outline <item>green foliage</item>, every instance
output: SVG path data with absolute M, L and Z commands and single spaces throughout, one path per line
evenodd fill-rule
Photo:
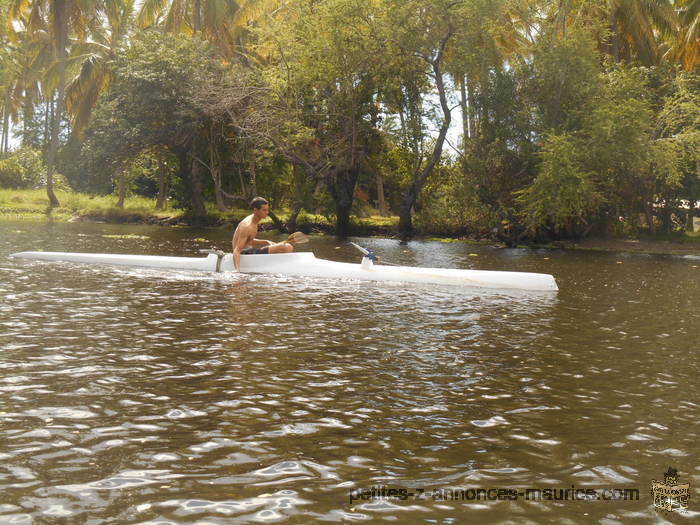
M 191 139 L 192 132 L 200 123 L 200 116 L 191 103 L 191 96 L 210 80 L 216 66 L 206 43 L 193 39 L 151 31 L 140 33 L 119 55 L 115 72 L 117 79 L 109 95 L 101 105 L 101 112 L 95 119 L 93 130 L 95 135 L 104 134 L 101 145 L 104 150 L 115 149 L 122 154 L 113 154 L 118 160 L 127 155 L 133 157 L 141 151 L 154 145 L 165 145 L 180 144 Z
M 682 197 L 690 202 L 694 202 L 700 198 L 700 79 L 695 75 L 682 75 L 672 81 L 673 91 L 664 102 L 659 114 L 656 131 L 661 137 L 658 142 L 665 146 L 666 159 L 674 162 L 677 171 L 667 170 L 677 177 L 671 179 L 682 186 Z
M 676 81 L 673 94 L 667 98 L 658 117 L 655 113 L 656 90 L 663 91 L 674 88 L 663 83 L 652 84 L 656 71 L 640 67 L 624 67 L 617 65 L 598 75 L 599 95 L 587 101 L 585 111 L 572 131 L 563 135 L 549 135 L 543 144 L 539 171 L 533 182 L 520 192 L 517 200 L 524 226 L 533 234 L 545 231 L 559 235 L 573 235 L 589 229 L 594 222 L 617 224 L 620 213 L 629 218 L 627 224 L 632 232 L 639 227 L 637 220 L 640 214 L 647 214 L 647 227 L 656 228 L 651 218 L 658 214 L 663 227 L 668 230 L 672 227 L 669 215 L 674 209 L 678 215 L 681 198 L 693 203 L 698 199 L 697 173 L 697 99 Z M 663 210 L 657 213 L 652 203 L 663 203 Z
M 127 185 L 138 178 L 151 178 L 154 169 L 153 152 L 167 150 L 177 157 L 180 173 L 189 173 L 191 162 L 189 155 L 206 121 L 204 115 L 194 106 L 193 95 L 211 83 L 219 68 L 207 44 L 197 39 L 151 31 L 141 33 L 117 57 L 115 71 L 116 78 L 108 95 L 102 99 L 94 112 L 90 125 L 86 131 L 82 156 L 85 170 L 96 182 L 113 180 L 115 187 L 118 177 L 125 177 Z M 178 180 L 173 186 L 176 200 L 184 207 L 188 207 L 191 193 L 186 181 Z M 171 160 L 170 167 L 171 172 L 175 163 Z
M 616 68 L 601 76 L 604 83 L 602 97 L 595 100 L 590 106 L 582 126 L 587 138 L 591 168 L 597 172 L 601 178 L 609 176 L 609 182 L 613 187 L 631 182 L 630 178 L 643 171 L 647 162 L 654 116 L 647 93 L 648 89 L 646 70 L 642 68 Z
M 587 28 L 577 28 L 568 34 L 566 39 L 558 38 L 556 34 L 546 33 L 539 39 L 529 66 L 531 76 L 526 87 L 529 96 L 535 103 L 538 109 L 536 126 L 543 132 L 550 130 L 575 129 L 580 126 L 580 121 L 599 91 L 600 58 L 595 46 L 595 41 Z
M 535 126 L 537 106 L 529 102 L 530 76 L 520 69 L 507 70 L 495 70 L 481 81 L 478 95 L 474 96 L 472 108 L 479 116 L 473 138 L 466 143 L 464 154 L 460 162 L 467 184 L 473 188 L 481 208 L 488 209 L 487 213 L 479 209 L 479 216 L 490 217 L 483 225 L 488 228 L 499 228 L 503 221 L 510 223 L 516 220 L 514 199 L 516 191 L 529 184 L 534 176 L 537 146 L 536 138 L 543 132 Z
M 582 167 L 582 153 L 576 140 L 567 135 L 548 135 L 542 148 L 540 170 L 532 184 L 517 192 L 516 202 L 521 206 L 521 214 L 524 225 L 531 233 L 536 235 L 545 230 L 556 233 L 577 234 L 586 225 L 591 215 L 596 212 L 602 201 L 602 197 L 597 191 L 591 172 L 586 172 Z
M 142 196 L 150 198 L 155 198 L 158 191 L 158 179 L 161 174 L 159 170 L 164 169 L 164 177 L 172 177 L 176 173 L 177 165 L 177 160 L 167 150 L 161 149 L 151 149 L 143 151 L 134 159 L 129 164 L 125 171 L 126 178 L 129 183 L 129 190 L 128 194 L 135 193 Z
M 480 201 L 474 187 L 469 180 L 464 178 L 460 164 L 452 162 L 445 161 L 429 179 L 417 204 L 416 225 L 419 231 L 447 235 L 459 235 L 470 234 L 479 237 L 488 235 L 494 224 L 494 220 L 488 207 L 484 205 Z
M 0 187 L 20 189 L 38 188 L 45 185 L 46 168 L 43 160 L 43 156 L 41 152 L 35 149 L 27 147 L 23 147 L 16 150 L 6 157 L 0 160 Z M 65 181 L 59 176 L 55 182 L 65 185 Z

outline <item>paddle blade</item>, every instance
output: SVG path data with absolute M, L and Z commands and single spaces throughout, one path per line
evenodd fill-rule
M 288 236 L 287 242 L 295 244 L 300 244 L 309 242 L 309 238 L 308 235 L 307 235 L 302 232 L 295 232 L 292 234 Z

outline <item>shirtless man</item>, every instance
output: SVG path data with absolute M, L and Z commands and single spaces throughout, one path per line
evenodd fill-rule
M 258 232 L 258 223 L 269 215 L 269 205 L 268 201 L 260 197 L 256 197 L 250 203 L 253 213 L 241 221 L 235 230 L 232 241 L 233 253 L 233 258 L 236 271 L 240 271 L 240 255 L 259 254 L 288 253 L 293 251 L 293 245 L 287 242 L 275 243 L 268 240 L 263 240 L 255 238 Z

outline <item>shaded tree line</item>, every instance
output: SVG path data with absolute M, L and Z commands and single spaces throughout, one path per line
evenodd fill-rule
M 1 97 L 0 186 L 45 186 L 51 205 L 58 206 L 54 184 L 94 193 L 115 193 L 121 206 L 131 190 L 157 199 L 158 208 L 169 201 L 187 209 L 193 222 L 203 223 L 213 210 L 224 213 L 259 193 L 290 211 L 280 228 L 294 228 L 302 210 L 334 218 L 339 235 L 351 233 L 354 214 L 398 214 L 400 238 L 408 241 L 418 229 L 498 237 L 510 245 L 524 239 L 573 237 L 602 232 L 666 231 L 691 227 L 700 197 L 700 94 L 698 82 L 700 1 L 693 0 L 303 0 L 299 2 L 195 0 L 186 2 L 115 0 L 0 0 L 0 7 L 7 21 L 0 32 L 0 93 Z M 10 135 L 20 140 L 18 148 L 10 149 Z

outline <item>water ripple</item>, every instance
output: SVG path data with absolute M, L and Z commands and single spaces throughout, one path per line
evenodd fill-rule
M 124 232 L 124 227 L 105 225 L 25 225 L 0 228 L 0 523 L 196 523 L 339 522 L 460 523 L 467 512 L 476 523 L 563 523 L 582 508 L 591 522 L 647 523 L 657 518 L 647 501 L 584 506 L 530 502 L 349 500 L 350 492 L 380 485 L 419 488 L 576 486 L 637 486 L 644 494 L 651 479 L 659 479 L 668 465 L 675 465 L 683 479 L 700 484 L 698 420 L 699 312 L 694 302 L 700 290 L 690 259 L 628 256 L 621 266 L 615 254 L 533 252 L 418 241 L 403 249 L 394 240 L 366 239 L 361 241 L 396 263 L 552 272 L 557 276 L 562 291 L 555 297 L 344 281 L 221 275 L 18 261 L 4 257 L 15 250 L 34 249 L 195 255 L 198 236 L 228 244 L 230 232 L 129 227 L 139 238 L 117 243 L 105 236 Z M 328 238 L 313 241 L 318 256 L 355 261 L 353 250 Z

